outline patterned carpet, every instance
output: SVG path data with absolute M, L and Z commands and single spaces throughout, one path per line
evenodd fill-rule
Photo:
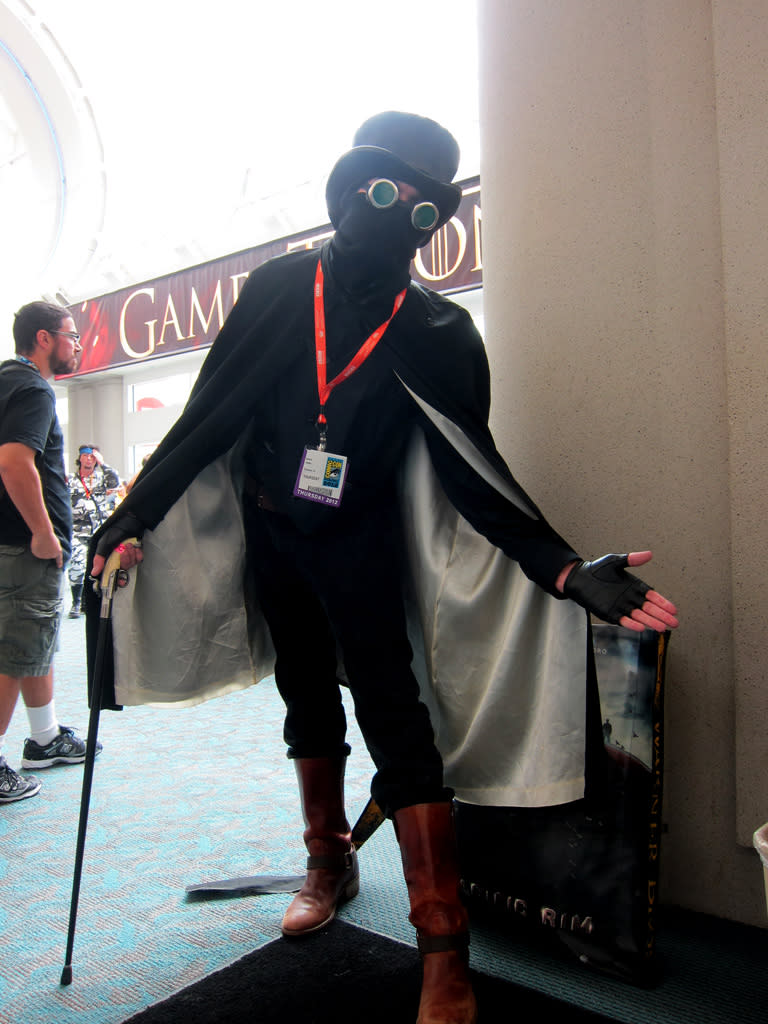
M 281 736 L 282 707 L 270 682 L 187 711 L 162 711 L 144 708 L 102 713 L 100 734 L 105 749 L 96 764 L 73 960 L 73 984 L 61 988 L 82 774 L 81 767 L 58 767 L 40 772 L 43 788 L 38 797 L 3 807 L 0 816 L 0 922 L 4 951 L 0 982 L 0 1023 L 12 1024 L 116 1024 L 279 937 L 278 923 L 289 896 L 273 895 L 206 901 L 189 901 L 183 889 L 191 883 L 257 873 L 294 873 L 303 871 L 302 824 L 297 804 L 293 768 L 285 757 Z M 768 933 L 684 915 L 662 933 L 658 947 L 667 964 L 667 981 L 650 993 L 585 971 L 578 963 L 518 945 L 485 929 L 473 929 L 472 964 L 475 969 L 522 984 L 630 1024 L 696 1020 L 700 1024 L 761 1020 L 768 990 L 765 967 Z M 353 925 L 413 944 L 398 853 L 390 824 L 384 825 L 361 851 L 361 894 L 340 915 Z M 65 619 L 57 667 L 57 705 L 60 721 L 86 733 L 84 621 Z M 352 757 L 349 762 L 347 790 L 350 816 L 356 816 L 367 801 L 371 764 L 350 714 Z M 20 704 L 9 729 L 8 760 L 18 768 L 28 720 Z

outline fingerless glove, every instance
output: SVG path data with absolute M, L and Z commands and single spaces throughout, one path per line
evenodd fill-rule
M 563 591 L 566 596 L 607 622 L 617 625 L 623 616 L 630 616 L 634 609 L 642 607 L 646 593 L 652 588 L 639 578 L 627 572 L 628 554 L 608 554 L 596 560 L 577 563 L 564 582 Z

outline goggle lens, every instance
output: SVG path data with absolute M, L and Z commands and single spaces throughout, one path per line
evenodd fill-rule
M 412 225 L 419 230 L 427 231 L 433 229 L 439 220 L 439 212 L 436 206 L 430 202 L 423 202 L 416 205 L 413 210 L 411 216 Z
M 397 203 L 399 196 L 399 192 L 395 183 L 387 179 L 378 179 L 371 184 L 368 190 L 367 194 L 370 204 L 378 209 L 386 209 Z

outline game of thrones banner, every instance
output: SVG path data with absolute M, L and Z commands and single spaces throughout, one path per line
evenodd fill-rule
M 333 232 L 330 225 L 297 235 L 291 236 L 73 305 L 71 309 L 82 336 L 83 355 L 76 376 L 211 346 L 251 270 L 267 260 L 283 253 L 319 247 Z M 480 183 L 476 177 L 462 183 L 463 199 L 455 216 L 435 234 L 428 245 L 419 250 L 412 266 L 412 279 L 444 294 L 481 286 L 482 279 Z

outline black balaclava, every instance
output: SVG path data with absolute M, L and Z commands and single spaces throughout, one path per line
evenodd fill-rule
M 330 246 L 330 266 L 336 283 L 353 297 L 362 300 L 369 296 L 395 294 L 408 285 L 410 264 L 418 248 L 427 241 L 431 233 L 415 229 L 411 222 L 411 206 L 398 204 L 384 210 L 373 208 L 364 192 L 353 192 L 343 202 L 337 228 Z

